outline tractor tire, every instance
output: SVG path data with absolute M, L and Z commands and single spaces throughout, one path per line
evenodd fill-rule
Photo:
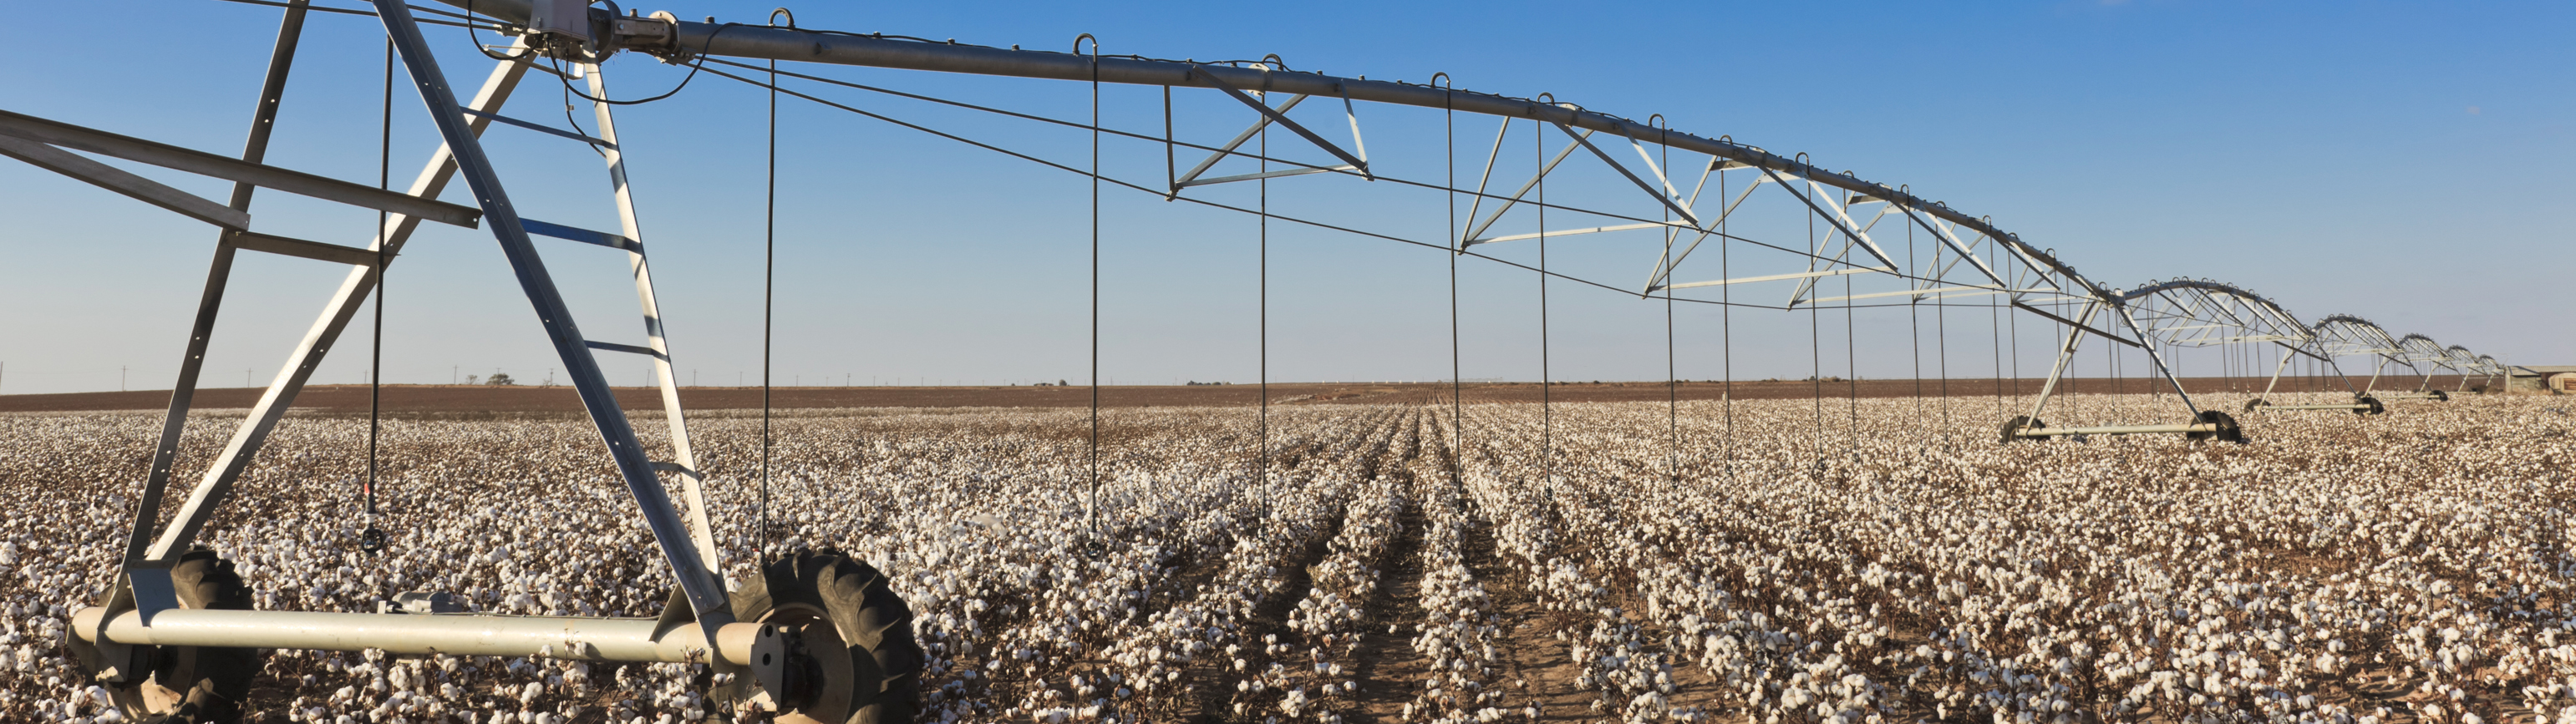
M 129 720 L 155 724 L 231 724 L 242 720 L 242 704 L 263 664 L 258 650 L 251 648 L 157 646 L 151 654 L 152 667 L 148 678 L 106 685 L 111 697 Z M 252 593 L 229 561 L 200 545 L 181 555 L 179 563 L 170 571 L 179 607 L 194 610 L 251 610 Z
M 2244 444 L 2246 440 L 2240 427 L 2236 420 L 2222 412 L 2214 410 L 2205 410 L 2200 412 L 2195 421 L 2201 423 L 2214 423 L 2218 429 L 2205 432 L 2186 432 L 2186 438 L 2193 440 L 2216 440 Z
M 829 548 L 803 551 L 768 562 L 761 575 L 744 580 L 730 598 L 737 621 L 768 623 L 800 632 L 798 650 L 791 651 L 787 692 L 769 705 L 775 708 L 774 721 L 804 724 L 891 724 L 912 722 L 918 709 L 924 655 L 915 638 L 909 606 L 889 588 L 889 578 L 870 565 Z M 736 706 L 755 700 L 759 686 L 747 676 L 738 676 L 720 698 Z
M 2265 400 L 2261 398 L 2255 398 L 2246 402 L 2243 406 L 2242 411 L 2246 413 L 2253 413 L 2270 404 Z
M 1999 438 L 2000 442 L 2008 444 L 2021 438 L 2016 433 L 2025 429 L 2040 429 L 2046 427 L 2044 421 L 2028 416 L 2016 416 L 2003 425 L 2000 431 Z
M 2361 395 L 2356 398 L 2356 403 L 2367 406 L 2363 408 L 2355 408 L 2355 414 L 2365 416 L 2374 416 L 2383 414 L 2387 411 L 2385 405 L 2373 396 Z
M 2429 398 L 2438 401 L 2449 401 L 2450 397 L 2445 391 L 2439 390 L 2431 390 L 2429 393 Z

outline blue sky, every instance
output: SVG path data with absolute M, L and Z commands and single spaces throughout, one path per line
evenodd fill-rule
M 1560 3 L 1210 5 L 1201 3 L 821 4 L 796 8 L 801 26 L 1059 50 L 1090 31 L 1109 53 L 1211 59 L 1280 55 L 1296 68 L 1418 82 L 1444 70 L 1463 88 L 1560 100 L 1795 154 L 1985 216 L 2114 287 L 2181 275 L 2229 281 L 2269 295 L 2307 319 L 2346 312 L 2523 364 L 2576 363 L 2576 338 L 2552 327 L 2570 303 L 2566 188 L 2576 170 L 2576 7 L 2563 3 L 2130 2 L 1689 4 L 1608 13 Z M 778 383 L 1081 380 L 1087 370 L 1089 195 L 1082 178 L 791 99 L 781 102 L 776 379 Z M 165 388 L 174 374 L 214 234 L 201 224 L 9 160 L 0 168 L 0 393 Z M 218 152 L 237 153 L 279 11 L 210 0 L 135 0 L 18 7 L 23 33 L 0 49 L 0 108 Z M 672 99 L 620 110 L 619 117 L 683 383 L 758 381 L 765 95 L 733 81 L 703 75 Z M 1103 193 L 1103 381 L 1254 380 L 1260 370 L 1255 221 L 1113 188 Z M 1272 380 L 1433 379 L 1449 375 L 1447 258 L 1437 251 L 1274 224 L 1270 237 L 1269 369 Z M 438 382 L 497 369 L 538 380 L 558 366 L 487 233 L 438 228 L 423 232 L 391 274 L 384 360 L 388 382 Z M 382 30 L 369 18 L 317 15 L 309 26 L 270 162 L 369 183 L 375 175 Z M 1681 377 L 1910 376 L 1904 311 L 1865 311 L 1850 328 L 1823 326 L 1823 360 L 1811 360 L 1806 315 L 1684 306 L 1673 325 Z M 318 261 L 244 257 L 208 360 L 207 386 L 265 383 L 342 272 Z M 1632 296 L 1557 284 L 1549 289 L 1549 372 L 1559 379 L 1662 379 L 1664 309 Z M 1464 377 L 1538 377 L 1536 282 L 1528 273 L 1470 260 L 1461 266 Z M 521 208 L 534 218 L 614 229 L 598 159 L 579 146 L 507 128 L 486 137 Z M 1272 208 L 1431 241 L 1446 233 L 1438 194 L 1312 176 L 1271 184 Z M 1075 84 L 807 65 L 820 75 L 1074 119 L 1088 110 L 1086 89 Z M 630 342 L 639 327 L 619 254 L 543 241 L 549 265 L 593 338 Z M 1087 154 L 1081 134 L 1005 123 L 844 90 L 821 95 L 1073 162 Z M 1443 149 L 1436 112 L 1362 109 L 1374 159 L 1435 181 Z M 266 191 L 252 207 L 259 230 L 359 244 L 374 216 Z M 398 186 L 436 145 L 414 96 L 397 96 L 392 156 Z M 628 55 L 607 64 L 613 94 L 629 98 L 670 88 L 686 70 Z M 1206 91 L 1183 91 L 1183 135 L 1218 142 L 1245 121 Z M 1159 133 L 1159 92 L 1112 87 L 1102 110 L 1111 125 Z M 451 78 L 469 88 L 487 69 L 456 28 L 426 28 Z M 770 5 L 697 1 L 637 8 L 760 23 Z M 560 90 L 532 76 L 507 111 L 560 123 Z M 358 323 L 316 380 L 362 380 L 366 326 Z M 1159 181 L 1159 147 L 1111 144 L 1110 173 Z M 1604 248 L 1559 242 L 1552 263 L 1632 274 Z M 2042 364 L 2044 322 L 2024 316 L 2017 331 L 2026 375 Z M 1461 121 L 1459 156 L 1482 154 L 1492 124 Z M 1953 346 L 1989 346 L 1987 329 L 1951 318 Z M 146 173 L 218 199 L 230 185 L 155 171 Z M 610 359 L 612 382 L 641 383 L 642 365 Z M 1251 204 L 1245 187 L 1208 189 L 1207 199 Z

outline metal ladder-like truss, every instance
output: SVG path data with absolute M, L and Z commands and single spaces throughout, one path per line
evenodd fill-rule
M 501 107 L 534 64 L 536 54 L 515 43 L 469 100 L 458 100 L 401 1 L 374 2 L 408 75 L 445 143 L 406 191 L 388 191 L 261 164 L 308 7 L 292 2 L 282 24 L 244 154 L 234 159 L 0 110 L 0 153 L 220 226 L 207 282 L 115 584 L 103 620 L 131 610 L 147 625 L 155 613 L 177 607 L 169 571 L 197 537 L 379 280 L 423 220 L 492 231 L 679 582 L 674 600 L 652 633 L 653 639 L 693 618 L 704 636 L 693 651 L 672 647 L 669 661 L 706 660 L 718 628 L 732 622 L 700 472 L 690 441 L 611 108 L 595 103 L 596 137 L 502 116 Z M 245 250 L 336 262 L 353 267 L 275 378 L 166 524 L 156 524 L 234 257 Z M 598 149 L 604 157 L 621 226 L 615 234 L 519 217 L 478 139 L 494 122 L 569 138 Z M 582 242 L 624 251 L 645 322 L 640 345 L 596 341 L 582 335 L 531 241 L 532 235 Z M 258 186 L 386 212 L 386 222 L 364 248 L 251 232 L 249 201 Z M 651 460 L 615 399 L 594 355 L 603 351 L 651 358 L 669 427 L 670 460 Z M 230 204 L 213 202 L 67 151 L 77 150 L 236 181 Z M 104 636 L 88 636 L 99 643 L 83 654 L 112 682 L 143 669 L 140 648 L 107 643 Z M 473 208 L 434 200 L 460 175 L 477 203 Z M 578 64 L 592 97 L 608 97 L 595 61 Z M 675 508 L 659 474 L 676 476 L 686 503 L 686 514 Z
M 2397 339 L 2398 351 L 2391 357 L 2392 361 L 2405 365 L 2419 376 L 2414 390 L 2390 393 L 2385 396 L 2392 399 L 2424 399 L 2447 401 L 2450 395 L 2447 391 L 2431 388 L 2431 378 L 2445 368 L 2462 376 L 2464 385 L 2468 374 L 2459 365 L 2460 361 L 2451 348 L 2446 348 L 2428 336 L 2417 334 L 2407 334 Z
M 2195 439 L 2244 440 L 2235 420 L 2222 411 L 2202 408 L 2178 381 L 2162 350 L 2174 348 L 2202 348 L 2233 344 L 2276 345 L 2284 349 L 2283 365 L 2294 354 L 2329 360 L 2310 350 L 2315 340 L 2308 327 L 2282 307 L 2261 295 L 2230 285 L 2200 280 L 2178 280 L 2148 284 L 2086 303 L 2076 317 L 2041 390 L 2028 414 L 2005 422 L 2002 440 L 2107 434 L 2182 433 Z M 2096 331 L 2095 335 L 2142 350 L 2154 371 L 2174 392 L 2190 419 L 2184 423 L 2049 427 L 2041 418 L 2075 356 L 2089 324 L 2098 316 L 2107 316 L 2134 335 L 2133 339 Z
M 2351 403 L 2275 404 L 2267 400 L 2287 368 L 2286 362 L 2276 368 L 2265 388 L 2264 396 L 2247 401 L 2246 411 L 2347 410 L 2366 415 L 2382 414 L 2387 410 L 2375 390 L 2376 383 L 2388 362 L 2393 361 L 2402 350 L 2397 340 L 2378 325 L 2366 319 L 2349 315 L 2329 315 L 2310 327 L 2314 340 L 2311 350 L 2319 357 L 2329 360 L 2335 374 L 2354 395 Z M 2353 356 L 2366 356 L 2372 359 L 2372 376 L 2356 390 L 2340 368 L 2339 360 Z

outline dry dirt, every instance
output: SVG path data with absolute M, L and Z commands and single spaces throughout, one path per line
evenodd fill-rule
M 770 393 L 771 405 L 780 409 L 882 407 L 1082 407 L 1091 404 L 1091 387 L 952 386 L 948 387 L 780 387 Z M 399 414 L 574 413 L 582 410 L 576 393 L 567 386 L 390 385 L 382 388 L 383 410 Z M 1672 386 L 1659 382 L 1470 383 L 1458 390 L 1466 402 L 1588 402 L 1722 399 L 1730 387 L 1728 383 L 1694 381 Z M 1271 405 L 1420 404 L 1449 400 L 1451 385 L 1440 383 L 1274 383 L 1268 386 Z M 1740 381 L 1731 384 L 1736 399 L 1937 397 L 1943 395 L 1944 380 Z M 1229 406 L 1258 404 L 1261 394 L 1255 385 L 1194 386 L 1106 386 L 1099 388 L 1099 403 L 1106 407 Z M 167 409 L 170 391 L 146 391 L 0 395 L 0 412 L 57 412 Z M 363 385 L 308 386 L 296 400 L 294 410 L 320 414 L 365 413 L 370 391 Z M 756 387 L 686 387 L 680 393 L 685 410 L 760 409 L 763 391 Z M 1949 396 L 1972 397 L 2037 392 L 2043 380 L 1953 379 L 1945 381 Z M 251 388 L 209 388 L 196 391 L 193 409 L 248 408 L 262 392 Z M 2261 390 L 2265 378 L 2186 378 L 2189 391 Z M 631 410 L 659 410 L 659 392 L 653 388 L 616 387 L 619 404 Z M 2070 387 L 2085 394 L 2111 391 L 2112 379 L 2073 380 Z M 2119 393 L 2146 393 L 2159 383 L 2152 379 L 2130 378 L 2118 381 Z M 2323 382 L 2284 379 L 2283 391 L 2326 390 Z M 2458 389 L 2457 378 L 2434 378 L 2436 389 Z

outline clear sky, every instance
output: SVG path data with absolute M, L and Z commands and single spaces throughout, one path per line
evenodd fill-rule
M 1108 53 L 1221 60 L 1279 54 L 1294 68 L 1420 82 L 1444 70 L 1464 89 L 1556 99 L 1811 158 L 1985 216 L 2113 287 L 2178 276 L 2224 280 L 2267 294 L 2307 319 L 2344 312 L 2528 365 L 2576 363 L 2568 198 L 2576 160 L 2576 8 L 2564 2 L 2128 2 L 1610 5 L 1551 3 L 814 3 L 796 7 L 801 26 L 1056 50 L 1090 31 Z M 779 117 L 777 383 L 1082 380 L 1087 371 L 1090 214 L 1084 178 L 788 98 Z M 174 376 L 214 235 L 205 225 L 9 160 L 0 166 L 0 393 L 166 388 Z M 280 11 L 211 0 L 20 3 L 13 41 L 0 44 L 0 108 L 226 154 L 238 152 Z M 683 383 L 758 382 L 766 95 L 705 74 L 672 98 L 618 111 Z M 1111 188 L 1103 200 L 1103 382 L 1252 381 L 1260 374 L 1258 230 L 1253 219 Z M 1273 224 L 1269 260 L 1269 374 L 1273 380 L 1436 379 L 1449 376 L 1447 257 L 1435 250 Z M 487 232 L 427 228 L 390 273 L 384 365 L 388 382 L 433 383 L 500 370 L 534 382 L 558 366 Z M 371 184 L 376 171 L 382 32 L 371 17 L 314 16 L 269 162 Z M 1905 312 L 1870 311 L 1850 329 L 1856 348 L 1813 362 L 1806 315 L 1685 305 L 1674 325 L 1680 377 L 1909 376 Z M 209 356 L 206 386 L 265 383 L 344 271 L 321 262 L 245 255 Z M 1559 379 L 1662 379 L 1663 305 L 1562 283 L 1550 288 L 1550 373 Z M 1536 284 L 1529 273 L 1469 259 L 1461 268 L 1463 377 L 1538 377 Z M 598 158 L 578 145 L 511 128 L 486 136 L 520 207 L 532 218 L 614 229 Z M 1434 242 L 1446 233 L 1438 193 L 1310 176 L 1271 184 L 1272 208 Z M 1080 84 L 791 64 L 831 77 L 1077 119 L 1089 109 Z M 631 343 L 638 328 L 622 254 L 539 241 L 591 337 Z M 835 89 L 821 95 L 1073 163 L 1085 158 L 1084 136 Z M 1415 179 L 1437 181 L 1443 150 L 1437 112 L 1362 108 L 1372 158 Z M 256 230 L 361 245 L 374 215 L 266 191 L 253 206 Z M 393 175 L 399 187 L 436 145 L 415 95 L 394 101 Z M 1182 136 L 1217 143 L 1249 120 L 1208 91 L 1182 91 Z M 635 97 L 671 88 L 687 70 L 627 55 L 607 64 L 613 96 Z M 1112 87 L 1102 113 L 1113 126 L 1160 133 L 1159 91 Z M 1645 269 L 1601 246 L 1558 241 L 1550 261 L 1629 282 Z M 470 89 L 488 69 L 457 28 L 425 27 L 452 79 Z M 1160 144 L 1111 143 L 1105 168 L 1126 179 L 1161 181 Z M 756 24 L 771 5 L 700 0 L 634 7 Z M 561 89 L 534 75 L 507 112 L 560 124 Z M 316 381 L 361 381 L 368 328 L 358 323 Z M 1460 121 L 1459 156 L 1483 154 L 1493 123 Z M 2041 320 L 2021 318 L 2023 371 L 2042 363 Z M 220 200 L 230 184 L 147 170 L 146 174 Z M 1982 326 L 1953 326 L 1951 344 L 1979 350 L 1992 341 Z M 642 383 L 642 364 L 608 359 L 613 383 Z M 1204 197 L 1253 204 L 1240 183 Z

